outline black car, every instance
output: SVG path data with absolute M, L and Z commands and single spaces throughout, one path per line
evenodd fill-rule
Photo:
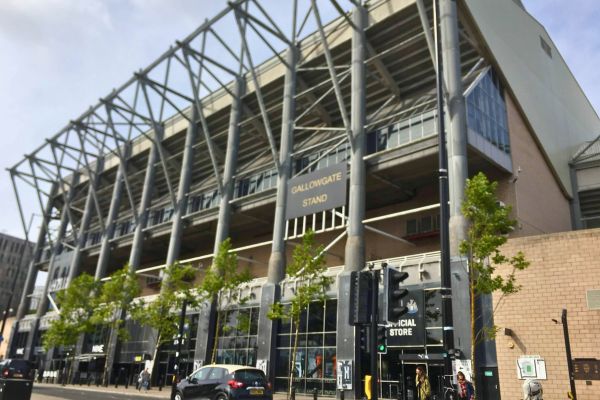
M 7 359 L 0 361 L 0 378 L 9 379 L 22 379 L 33 380 L 35 376 L 35 364 L 30 361 L 19 359 Z
M 272 400 L 272 393 L 271 386 L 262 370 L 248 366 L 234 365 L 213 364 L 201 368 L 195 371 L 189 376 L 178 384 L 174 398 L 174 400 L 208 399 L 213 400 Z

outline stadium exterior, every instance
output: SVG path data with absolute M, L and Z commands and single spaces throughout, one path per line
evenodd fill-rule
M 409 393 L 416 364 L 426 364 L 434 383 L 441 374 L 443 365 L 439 239 L 438 162 L 434 14 L 432 4 L 421 0 L 385 0 L 369 2 L 291 2 L 289 11 L 270 14 L 270 1 L 238 1 L 202 26 L 35 150 L 10 170 L 24 222 L 27 214 L 27 196 L 39 204 L 43 217 L 11 341 L 11 356 L 35 359 L 44 370 L 61 370 L 68 352 L 74 352 L 76 377 L 83 380 L 99 374 L 107 357 L 114 380 L 123 371 L 131 377 L 151 355 L 153 331 L 130 324 L 131 339 L 121 344 L 108 331 L 84 338 L 75 349 L 41 350 L 41 336 L 55 314 L 51 299 L 54 293 L 84 271 L 101 280 L 126 263 L 139 274 L 145 297 L 160 291 L 160 270 L 177 260 L 206 269 L 218 245 L 229 236 L 243 266 L 248 266 L 256 278 L 241 290 L 252 299 L 242 306 L 228 305 L 231 324 L 242 312 L 250 317 L 250 328 L 218 338 L 218 361 L 266 366 L 276 390 L 286 390 L 291 341 L 290 322 L 273 323 L 265 316 L 270 304 L 293 294 L 294 282 L 285 281 L 285 264 L 302 234 L 310 227 L 324 246 L 329 272 L 335 279 L 326 302 L 309 309 L 302 324 L 297 366 L 299 390 L 336 394 L 336 361 L 354 361 L 353 389 L 345 392 L 352 398 L 361 397 L 361 356 L 353 327 L 348 324 L 349 273 L 384 262 L 410 273 L 407 283 L 426 311 L 418 329 L 422 334 L 412 338 L 390 336 L 388 353 L 380 356 L 382 398 L 394 398 Z M 600 121 L 545 31 L 516 0 L 440 0 L 441 48 L 445 92 L 450 194 L 450 229 L 455 347 L 470 357 L 468 302 L 464 261 L 458 254 L 457 243 L 465 236 L 465 221 L 460 212 L 466 178 L 480 170 L 499 182 L 501 201 L 512 206 L 519 226 L 512 237 L 571 230 L 579 211 L 572 208 L 571 154 L 600 131 Z M 288 203 L 288 181 L 330 167 L 349 175 L 343 204 L 306 214 L 291 212 L 298 204 Z M 210 307 L 188 311 L 182 373 L 209 361 L 214 321 Z M 157 381 L 173 374 L 174 346 L 164 346 L 155 361 Z M 36 311 L 29 313 L 30 297 L 38 270 L 48 271 L 49 279 Z M 497 367 L 494 344 L 482 347 L 481 371 Z M 500 395 L 485 391 L 497 384 L 497 373 L 483 376 L 485 399 Z

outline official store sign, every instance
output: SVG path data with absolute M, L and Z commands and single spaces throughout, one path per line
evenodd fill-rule
M 321 169 L 289 180 L 287 188 L 286 217 L 287 220 L 331 209 L 342 206 L 346 204 L 347 168 L 345 163 L 341 163 L 333 166 Z
M 388 346 L 412 346 L 416 345 L 420 346 L 424 344 L 425 340 L 424 301 L 424 292 L 422 289 L 408 288 L 409 292 L 407 296 L 403 298 L 402 303 L 409 310 L 399 320 L 388 325 L 387 332 L 387 340 Z

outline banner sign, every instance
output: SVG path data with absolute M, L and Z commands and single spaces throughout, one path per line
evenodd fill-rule
M 353 360 L 337 360 L 337 386 L 338 390 L 352 390 L 352 378 Z
M 335 208 L 346 204 L 347 171 L 347 167 L 345 163 L 341 163 L 333 166 L 321 169 L 289 180 L 287 188 L 286 215 L 287 220 Z
M 387 342 L 388 346 L 421 346 L 425 344 L 424 293 L 422 289 L 413 287 L 412 289 L 408 286 L 409 294 L 402 299 L 402 305 L 408 308 L 408 312 L 401 317 L 398 322 L 390 323 L 387 329 Z
M 600 380 L 600 360 L 590 358 L 584 359 L 573 359 L 573 365 L 574 379 L 579 380 L 584 380 L 588 381 L 595 380 Z

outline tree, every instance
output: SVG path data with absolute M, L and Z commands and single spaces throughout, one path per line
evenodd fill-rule
M 326 294 L 327 290 L 333 282 L 333 278 L 325 275 L 327 269 L 322 246 L 315 246 L 315 233 L 309 229 L 303 236 L 302 243 L 294 248 L 292 256 L 292 261 L 287 267 L 286 272 L 288 281 L 295 281 L 296 285 L 293 297 L 287 303 L 277 302 L 273 304 L 267 315 L 269 319 L 287 319 L 292 321 L 292 328 L 294 332 L 294 341 L 289 371 L 290 371 L 290 398 L 295 372 L 296 356 L 301 315 L 307 310 L 311 303 L 326 301 Z
M 52 348 L 61 346 L 66 348 L 75 346 L 81 335 L 93 331 L 94 325 L 91 318 L 94 308 L 97 303 L 95 294 L 98 285 L 92 276 L 84 273 L 74 279 L 68 287 L 57 292 L 56 300 L 59 310 L 58 317 L 50 322 L 49 327 L 43 336 L 42 345 L 46 351 Z M 74 356 L 73 352 L 70 353 Z
M 110 275 L 110 279 L 101 284 L 98 293 L 96 306 L 91 317 L 91 321 L 96 327 L 105 326 L 110 328 L 111 332 L 115 332 L 119 340 L 127 340 L 129 336 L 129 332 L 125 327 L 125 318 L 128 313 L 132 313 L 137 304 L 133 300 L 138 297 L 141 291 L 137 275 L 130 268 L 127 263 L 123 268 Z M 109 360 L 107 356 L 105 363 L 103 382 L 104 386 L 108 384 Z M 107 349 L 110 339 L 108 338 L 105 344 Z
M 241 296 L 238 289 L 241 285 L 250 281 L 252 277 L 248 269 L 239 270 L 237 254 L 231 251 L 231 240 L 228 238 L 220 244 L 211 267 L 206 273 L 199 287 L 202 302 L 214 302 L 216 307 L 217 319 L 215 327 L 213 346 L 211 357 L 211 363 L 215 364 L 218 342 L 218 338 L 221 331 L 231 328 L 226 326 L 224 322 L 225 304 L 224 300 L 226 295 L 230 303 L 244 304 L 248 299 Z M 238 329 L 240 323 L 245 324 L 249 322 L 242 318 L 238 323 Z
M 475 351 L 476 345 L 483 340 L 490 340 L 494 338 L 498 328 L 494 326 L 484 326 L 481 330 L 477 331 L 475 311 L 476 300 L 479 296 L 499 293 L 500 297 L 494 311 L 505 297 L 518 292 L 522 286 L 517 284 L 516 272 L 525 269 L 530 265 L 521 251 L 510 258 L 501 252 L 500 247 L 506 243 L 508 239 L 507 235 L 514 229 L 517 223 L 510 215 L 512 210 L 510 206 L 505 206 L 498 201 L 496 194 L 498 182 L 490 182 L 484 174 L 480 172 L 471 179 L 466 180 L 465 199 L 462 205 L 462 212 L 470 224 L 467 234 L 467 238 L 460 243 L 460 253 L 468 257 L 469 274 L 471 328 L 471 367 L 475 377 L 476 366 Z M 497 268 L 501 265 L 508 265 L 512 268 L 511 272 L 504 276 L 496 273 Z
M 81 334 L 91 332 L 94 327 L 90 317 L 96 304 L 95 295 L 97 284 L 93 277 L 85 273 L 83 273 L 72 281 L 68 287 L 57 292 L 56 297 L 56 301 L 59 311 L 58 317 L 50 322 L 49 327 L 43 337 L 43 347 L 47 350 L 54 347 L 62 346 L 64 347 L 75 346 Z
M 173 311 L 182 309 L 184 302 L 193 307 L 198 305 L 197 291 L 194 282 L 197 273 L 197 269 L 188 264 L 181 264 L 176 262 L 166 267 L 163 278 L 159 295 L 153 300 L 146 302 L 141 300 L 132 312 L 132 318 L 142 325 L 149 326 L 157 331 L 157 336 L 154 348 L 152 360 L 155 362 L 160 346 L 165 343 L 172 340 L 178 334 L 179 324 L 179 315 Z M 152 366 L 151 374 L 155 370 Z

